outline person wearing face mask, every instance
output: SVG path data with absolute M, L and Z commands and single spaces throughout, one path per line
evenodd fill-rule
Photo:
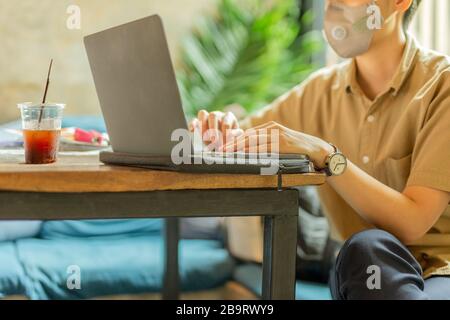
M 422 47 L 407 31 L 407 27 L 421 0 L 327 0 L 326 5 L 324 32 L 331 47 L 343 58 L 349 58 L 342 63 L 320 70 L 258 113 L 239 123 L 231 113 L 201 111 L 191 124 L 191 130 L 239 130 L 247 128 L 277 129 L 279 133 L 279 153 L 307 154 L 316 167 L 327 174 L 327 183 L 318 189 L 321 201 L 330 223 L 333 237 L 344 243 L 335 264 L 331 278 L 331 288 L 334 299 L 450 299 L 450 58 Z M 224 150 L 237 150 L 237 146 L 251 135 L 264 135 L 264 130 L 254 130 L 240 135 L 237 142 L 227 141 Z

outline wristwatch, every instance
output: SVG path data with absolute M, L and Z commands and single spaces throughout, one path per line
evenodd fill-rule
M 340 151 L 336 146 L 330 143 L 330 145 L 334 148 L 334 152 L 328 155 L 325 161 L 326 166 L 323 170 L 324 173 L 328 176 L 337 176 L 342 175 L 345 171 L 347 167 L 347 160 L 346 158 Z

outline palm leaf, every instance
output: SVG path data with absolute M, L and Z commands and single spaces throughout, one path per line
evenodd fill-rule
M 181 65 L 177 72 L 177 77 L 184 107 L 188 115 L 195 115 L 199 109 L 216 110 L 237 102 L 250 112 L 266 104 L 303 80 L 316 67 L 310 63 L 311 55 L 321 49 L 320 42 L 315 34 L 305 34 L 300 37 L 299 9 L 297 0 L 279 0 L 269 6 L 265 0 L 220 0 L 216 16 L 206 17 L 198 23 L 194 32 L 182 42 Z

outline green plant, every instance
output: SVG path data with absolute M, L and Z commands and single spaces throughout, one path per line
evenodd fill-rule
M 300 82 L 317 67 L 310 62 L 312 54 L 321 50 L 321 42 L 315 33 L 307 33 L 300 35 L 300 25 L 311 23 L 311 14 L 304 15 L 300 24 L 298 0 L 277 0 L 269 4 L 267 0 L 220 0 L 216 16 L 205 17 L 198 25 L 193 33 L 186 38 L 182 46 L 181 66 L 176 73 L 185 110 L 188 115 L 195 115 L 199 109 L 217 110 L 234 103 L 241 104 L 249 113 L 267 104 Z

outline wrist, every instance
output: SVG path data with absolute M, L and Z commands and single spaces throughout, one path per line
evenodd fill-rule
M 320 141 L 322 142 L 318 145 L 318 149 L 315 153 L 311 159 L 317 169 L 324 169 L 326 166 L 326 161 L 328 156 L 335 152 L 335 148 L 330 144 L 324 141 Z

